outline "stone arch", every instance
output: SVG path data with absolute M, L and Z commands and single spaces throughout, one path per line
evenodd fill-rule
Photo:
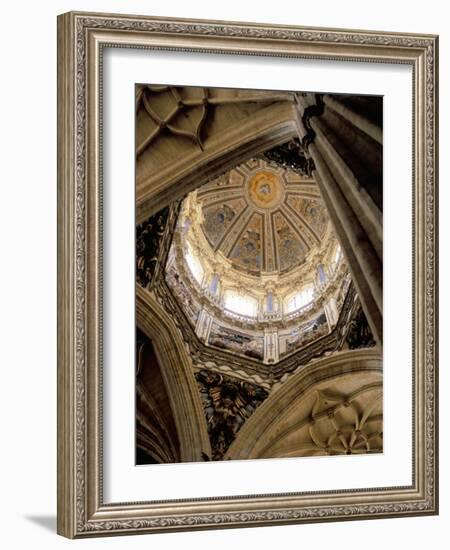
M 225 455 L 225 459 L 247 459 L 336 454 L 353 454 L 361 452 L 380 452 L 382 448 L 382 359 L 378 347 L 351 351 L 344 351 L 315 361 L 304 367 L 273 391 L 267 399 L 244 425 Z
M 136 291 L 136 325 L 152 342 L 164 384 L 164 388 L 167 393 L 176 429 L 176 435 L 179 442 L 180 452 L 181 462 L 202 461 L 204 455 L 210 455 L 211 451 L 205 417 L 193 371 L 190 359 L 180 335 L 173 322 L 167 314 L 156 301 L 151 293 L 137 286 Z

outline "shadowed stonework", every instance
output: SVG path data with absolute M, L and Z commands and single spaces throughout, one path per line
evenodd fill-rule
M 257 385 L 237 380 L 231 377 L 201 369 L 195 375 L 199 388 L 205 412 L 212 450 L 212 456 L 208 457 L 205 453 L 205 460 L 222 460 L 225 454 L 240 428 L 256 409 L 268 396 L 268 392 Z

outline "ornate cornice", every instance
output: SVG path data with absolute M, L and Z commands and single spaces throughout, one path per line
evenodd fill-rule
M 431 36 L 400 35 L 392 33 L 369 31 L 355 31 L 319 29 L 305 29 L 289 26 L 226 22 L 218 23 L 194 20 L 181 20 L 166 18 L 150 18 L 118 15 L 106 17 L 101 14 L 95 15 L 79 13 L 75 14 L 77 19 L 77 32 L 78 36 L 89 28 L 96 28 L 154 33 L 213 36 L 220 36 L 302 42 L 318 42 L 336 44 L 343 43 L 361 45 L 390 46 L 408 48 L 422 48 L 427 49 L 427 55 L 432 57 L 434 42 Z
M 87 522 L 84 527 L 86 532 L 112 532 L 141 531 L 176 530 L 182 528 L 206 528 L 250 526 L 272 525 L 313 521 L 340 520 L 372 518 L 377 515 L 387 517 L 393 517 L 406 514 L 415 515 L 428 510 L 433 511 L 433 500 L 429 497 L 425 500 L 393 503 L 357 504 L 349 504 L 338 506 L 311 506 L 300 508 L 265 511 L 188 514 L 167 517 L 167 515 L 146 519 L 114 520 L 106 521 L 98 520 Z M 220 500 L 227 501 L 223 496 Z M 363 491 L 360 496 L 366 496 Z
M 342 256 L 338 265 L 333 267 L 333 272 L 328 276 L 326 281 L 317 289 L 314 301 L 298 311 L 289 314 L 269 315 L 259 315 L 255 319 L 228 313 L 224 309 L 220 299 L 209 292 L 208 288 L 202 288 L 190 273 L 184 258 L 182 244 L 184 239 L 179 232 L 176 232 L 173 240 L 174 244 L 172 256 L 174 265 L 184 285 L 188 289 L 193 300 L 206 308 L 211 315 L 227 324 L 231 324 L 235 327 L 253 330 L 262 330 L 268 326 L 285 329 L 306 322 L 319 314 L 328 300 L 336 295 L 345 284 L 350 275 L 347 266 Z M 285 299 L 309 282 L 302 274 L 307 267 L 303 266 L 294 272 L 290 278 L 282 283 L 271 279 L 261 285 L 264 293 L 269 289 L 276 294 L 276 298 L 280 301 L 280 309 Z M 258 293 L 253 289 L 247 289 L 238 275 L 225 269 L 222 263 L 220 271 L 215 265 L 213 272 L 221 272 L 220 284 L 223 291 L 232 289 L 254 297 L 260 300 L 266 296 L 260 292 Z M 320 254 L 315 255 L 308 260 L 312 264 L 319 265 L 331 251 L 336 244 L 336 239 L 332 238 L 326 244 Z
M 262 385 L 268 384 L 270 386 L 277 381 L 286 380 L 286 376 L 305 365 L 315 358 L 340 350 L 346 341 L 349 323 L 360 307 L 355 288 L 350 284 L 342 306 L 338 321 L 332 331 L 285 357 L 275 364 L 268 365 L 244 356 L 238 356 L 233 353 L 205 344 L 198 338 L 189 320 L 165 281 L 161 280 L 159 284 L 154 287 L 155 294 L 164 309 L 171 317 L 177 326 L 184 340 L 189 347 L 194 365 L 206 366 L 224 372 L 221 366 L 226 366 L 226 374 L 232 376 L 234 371 L 240 372 L 239 377 L 246 375 L 248 381 L 255 382 L 255 375 L 262 381 Z

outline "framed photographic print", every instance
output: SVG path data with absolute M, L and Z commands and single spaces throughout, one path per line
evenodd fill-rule
M 58 248 L 58 533 L 71 538 L 92 536 L 435 514 L 438 510 L 437 425 L 437 36 L 172 19 L 72 12 L 58 18 Z

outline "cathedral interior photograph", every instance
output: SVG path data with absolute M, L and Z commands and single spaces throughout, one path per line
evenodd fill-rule
M 374 96 L 141 84 L 136 85 L 135 135 L 136 139 L 136 315 L 135 456 L 137 465 L 232 460 L 383 453 L 383 213 L 383 97 Z

